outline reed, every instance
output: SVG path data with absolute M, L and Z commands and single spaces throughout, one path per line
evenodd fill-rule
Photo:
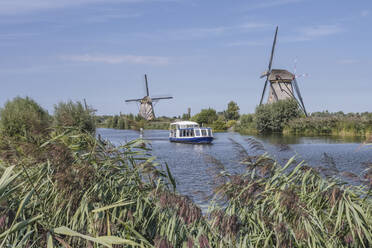
M 168 166 L 158 164 L 145 143 L 140 139 L 115 147 L 108 142 L 95 139 L 92 135 L 73 128 L 51 130 L 51 138 L 39 146 L 36 155 L 19 149 L 7 150 L 12 156 L 1 155 L 0 172 L 0 246 L 9 247 L 204 247 L 369 247 L 372 242 L 372 206 L 370 185 L 356 187 L 347 185 L 336 179 L 326 178 L 303 162 L 297 163 L 293 157 L 286 164 L 281 165 L 267 155 L 259 141 L 248 138 L 249 151 L 232 139 L 234 146 L 239 152 L 240 166 L 247 167 L 244 174 L 229 174 L 219 161 L 210 157 L 210 162 L 218 164 L 215 172 L 217 177 L 214 202 L 206 215 L 188 198 L 177 193 L 176 183 Z
M 349 136 L 355 136 L 368 137 L 372 135 L 372 119 L 362 116 L 357 115 L 355 116 L 339 116 L 331 115 L 333 116 L 321 117 L 314 116 L 307 118 L 300 118 L 289 121 L 284 129 L 283 133 L 287 134 L 316 135 L 326 135 Z

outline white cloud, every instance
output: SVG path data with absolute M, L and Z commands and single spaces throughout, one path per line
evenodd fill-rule
M 339 64 L 345 64 L 347 65 L 360 63 L 360 60 L 354 59 L 341 59 L 337 61 Z
M 131 3 L 146 2 L 150 2 L 159 1 L 157 2 L 166 1 L 178 1 L 176 0 L 0 0 L 0 14 L 4 15 L 8 15 L 38 11 L 53 9 L 63 8 L 89 4 L 110 3 Z
M 102 63 L 115 64 L 124 63 L 137 64 L 158 65 L 165 65 L 169 64 L 169 60 L 171 60 L 167 57 L 155 56 L 146 56 L 124 55 L 91 55 L 87 54 L 85 55 L 73 55 L 61 56 L 62 59 L 66 60 L 82 62 L 91 62 Z
M 344 29 L 337 25 L 318 25 L 316 26 L 304 27 L 297 30 L 296 34 L 290 36 L 286 36 L 281 39 L 282 41 L 287 42 L 293 42 L 304 41 L 313 40 L 319 38 L 338 34 L 343 32 L 345 30 Z
M 0 40 L 18 40 L 23 39 L 29 37 L 39 35 L 36 33 L 8 33 L 4 34 L 0 34 Z
M 248 7 L 246 10 L 251 10 L 268 8 L 280 6 L 284 5 L 293 4 L 305 1 L 303 0 L 260 0 L 259 3 L 250 5 Z
M 300 30 L 300 34 L 304 37 L 310 38 L 314 38 L 318 37 L 331 35 L 339 33 L 343 31 L 343 29 L 336 25 L 318 25 L 320 26 L 316 26 L 303 28 Z
M 259 46 L 266 45 L 266 43 L 265 42 L 257 41 L 234 41 L 236 42 L 231 42 L 226 44 L 226 46 L 232 47 L 239 46 Z
M 136 35 L 143 38 L 161 40 L 165 39 L 180 40 L 191 40 L 195 39 L 206 38 L 214 36 L 220 36 L 230 34 L 234 34 L 243 32 L 247 32 L 253 30 L 267 27 L 271 26 L 269 24 L 252 22 L 250 23 L 245 23 L 240 25 L 224 26 L 209 27 L 193 28 L 189 28 L 174 30 L 169 30 L 157 31 L 153 33 L 137 33 Z
M 106 22 L 111 20 L 115 20 L 124 19 L 141 17 L 143 15 L 139 13 L 126 14 L 124 13 L 119 14 L 117 13 L 105 13 L 103 14 L 97 15 L 84 18 L 83 21 L 87 22 L 88 23 L 101 23 Z
M 370 15 L 370 11 L 368 10 L 365 10 L 361 11 L 360 15 L 363 17 L 366 17 Z

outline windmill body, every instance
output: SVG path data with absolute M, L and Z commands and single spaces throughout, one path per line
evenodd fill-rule
M 146 92 L 146 96 L 140 99 L 133 99 L 125 100 L 125 102 L 139 102 L 140 104 L 139 111 L 139 115 L 145 119 L 149 121 L 150 121 L 155 119 L 154 107 L 153 103 L 164 99 L 171 99 L 174 97 L 163 97 L 151 98 L 149 95 L 149 90 L 148 86 L 147 75 L 145 75 Z
M 147 120 L 153 120 L 155 117 L 154 110 L 151 98 L 147 96 L 145 96 L 140 102 L 139 115 L 146 119 Z
M 278 30 L 277 26 L 275 33 L 270 59 L 269 63 L 268 70 L 264 72 L 261 76 L 261 78 L 266 77 L 266 79 L 260 102 L 260 106 L 263 101 L 267 86 L 270 86 L 268 99 L 266 103 L 272 103 L 276 102 L 280 100 L 295 99 L 307 117 L 307 114 L 296 78 L 297 76 L 287 70 L 283 69 L 272 69 L 272 65 L 276 43 L 277 36 Z
M 295 75 L 286 70 L 280 69 L 272 69 L 271 73 L 269 77 L 269 81 L 272 87 L 270 87 L 269 92 L 268 100 L 267 103 L 273 103 L 279 100 L 286 100 L 294 97 L 293 87 L 292 83 L 294 76 Z M 276 94 L 277 98 L 275 96 Z

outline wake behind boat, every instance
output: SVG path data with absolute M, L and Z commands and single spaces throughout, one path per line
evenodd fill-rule
M 170 129 L 169 140 L 172 142 L 188 143 L 203 144 L 208 144 L 212 142 L 214 138 L 213 137 L 212 129 L 210 128 L 200 127 L 198 123 L 189 121 L 178 121 L 180 122 L 175 122 L 170 124 Z

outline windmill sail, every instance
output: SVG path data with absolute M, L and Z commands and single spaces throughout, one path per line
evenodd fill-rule
M 265 93 L 266 89 L 269 79 L 269 75 L 271 74 L 271 70 L 273 58 L 275 49 L 277 36 L 278 30 L 278 25 L 276 28 L 273 44 L 272 47 L 271 54 L 268 67 L 268 71 L 262 75 L 262 77 L 266 76 L 266 79 L 264 87 L 261 98 L 260 103 L 261 106 Z M 275 94 L 275 96 L 277 100 L 277 96 Z M 273 88 L 271 84 L 271 89 Z

